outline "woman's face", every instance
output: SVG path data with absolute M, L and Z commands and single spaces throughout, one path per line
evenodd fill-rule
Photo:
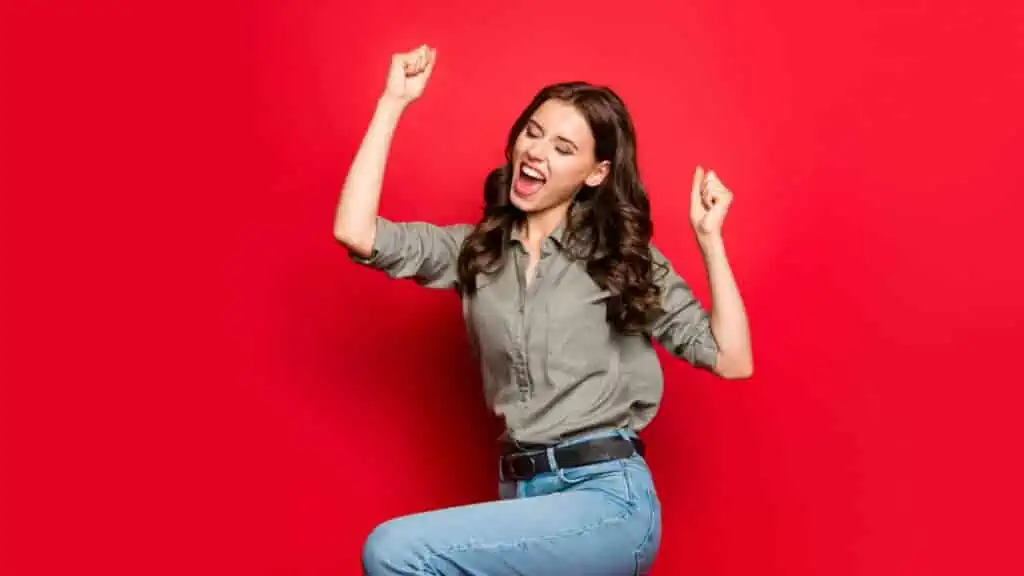
M 556 100 L 548 100 L 536 110 L 515 142 L 512 155 L 513 172 L 510 194 L 510 202 L 524 212 L 531 213 L 567 208 L 576 192 L 584 185 L 598 186 L 608 174 L 609 162 L 598 162 L 596 158 L 594 137 L 584 116 L 571 104 Z

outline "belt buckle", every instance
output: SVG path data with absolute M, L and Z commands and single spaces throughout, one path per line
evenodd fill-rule
M 537 469 L 533 458 L 530 454 L 520 452 L 518 453 L 512 453 L 504 456 L 505 461 L 514 478 L 521 480 L 529 479 L 536 475 Z M 524 470 L 517 466 L 516 463 L 523 460 L 529 463 L 528 470 Z

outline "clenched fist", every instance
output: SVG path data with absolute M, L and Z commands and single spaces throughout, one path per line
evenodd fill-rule
M 436 58 L 437 51 L 425 44 L 409 52 L 393 54 L 388 75 L 385 96 L 405 104 L 411 102 L 420 97 L 431 74 Z
M 734 197 L 731 191 L 723 185 L 713 170 L 705 173 L 703 168 L 698 166 L 695 171 L 692 185 L 690 209 L 690 219 L 692 227 L 699 238 L 706 238 L 721 233 L 723 222 Z

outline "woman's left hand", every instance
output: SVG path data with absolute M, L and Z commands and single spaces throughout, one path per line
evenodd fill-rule
M 733 193 L 724 186 L 713 170 L 706 172 L 699 166 L 695 169 L 691 195 L 690 218 L 691 224 L 699 240 L 721 234 L 723 223 L 733 199 Z

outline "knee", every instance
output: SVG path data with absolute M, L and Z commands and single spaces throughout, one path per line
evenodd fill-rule
M 408 523 L 397 518 L 378 525 L 365 540 L 362 551 L 362 564 L 364 574 L 368 576 L 403 575 L 421 574 L 420 569 L 423 564 L 423 546 L 419 538 Z

